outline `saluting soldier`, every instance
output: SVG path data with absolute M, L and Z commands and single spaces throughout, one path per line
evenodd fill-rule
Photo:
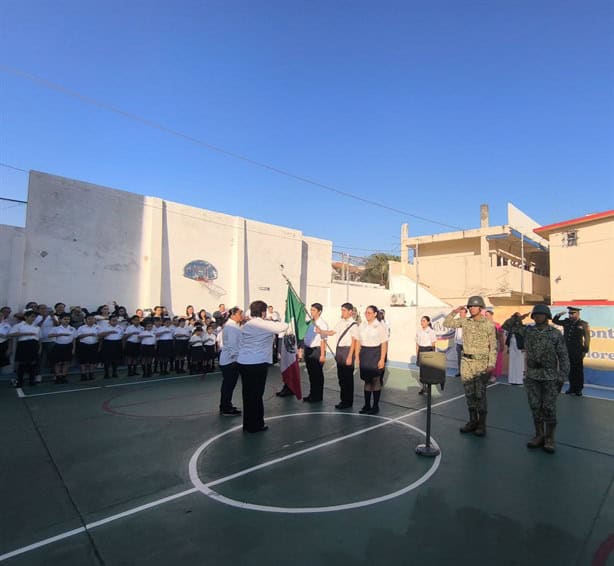
M 569 372 L 569 359 L 563 335 L 548 322 L 552 317 L 549 307 L 542 304 L 533 306 L 531 317 L 536 324 L 527 326 L 517 323 L 528 315 L 527 314 L 508 318 L 501 327 L 508 332 L 513 331 L 523 336 L 527 359 L 527 368 L 524 382 L 535 427 L 535 436 L 526 445 L 530 448 L 543 447 L 544 451 L 551 453 L 555 452 L 554 434 L 557 422 L 556 403 L 563 384 Z
M 471 296 L 467 302 L 467 308 L 470 316 L 466 318 L 455 318 L 465 307 L 460 306 L 453 310 L 444 320 L 443 325 L 450 329 L 462 328 L 463 334 L 463 350 L 460 368 L 460 373 L 464 388 L 469 414 L 469 421 L 460 430 L 461 434 L 472 432 L 478 436 L 484 436 L 486 432 L 486 426 L 487 406 L 486 391 L 487 384 L 496 364 L 497 352 L 496 330 L 493 324 L 483 316 L 482 311 L 486 306 L 484 300 L 481 296 Z
M 581 397 L 584 384 L 584 378 L 583 359 L 588 352 L 590 347 L 590 330 L 589 323 L 579 318 L 581 308 L 573 306 L 567 307 L 568 315 L 567 319 L 560 319 L 565 314 L 565 310 L 555 315 L 553 319 L 553 323 L 563 327 L 565 340 L 569 357 L 570 366 L 569 377 L 569 387 L 565 394 L 574 394 Z

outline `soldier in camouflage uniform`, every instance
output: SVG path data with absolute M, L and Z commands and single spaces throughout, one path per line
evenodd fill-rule
M 505 321 L 503 325 L 504 330 L 517 332 L 524 336 L 527 359 L 527 368 L 524 381 L 535 427 L 535 437 L 526 444 L 530 448 L 542 447 L 547 453 L 555 452 L 554 434 L 557 422 L 556 411 L 556 403 L 563 384 L 569 372 L 569 359 L 563 335 L 548 322 L 552 317 L 550 310 L 546 305 L 535 305 L 531 314 L 535 324 L 530 326 L 524 326 L 520 321 L 528 315 L 516 315 Z
M 486 432 L 486 423 L 487 407 L 486 390 L 487 384 L 496 364 L 497 350 L 496 330 L 494 324 L 483 316 L 482 309 L 486 306 L 482 297 L 478 296 L 471 296 L 467 302 L 470 318 L 454 318 L 464 307 L 460 306 L 455 309 L 445 318 L 443 325 L 450 329 L 462 328 L 463 334 L 463 351 L 460 366 L 460 375 L 464 386 L 466 399 L 469 412 L 469 420 L 459 431 L 463 433 L 473 432 L 476 436 L 484 436 Z

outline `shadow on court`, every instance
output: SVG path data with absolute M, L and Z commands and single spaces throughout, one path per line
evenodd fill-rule
M 241 420 L 218 415 L 220 374 L 134 383 L 134 378 L 57 386 L 46 384 L 23 391 L 23 399 L 6 386 L 0 390 L 1 466 L 0 560 L 8 564 L 100 565 L 239 564 L 346 565 L 410 564 L 583 565 L 614 565 L 614 403 L 606 400 L 560 397 L 556 455 L 524 447 L 533 430 L 523 388 L 500 385 L 489 388 L 489 429 L 485 439 L 457 433 L 467 416 L 461 385 L 454 377 L 434 397 L 432 432 L 443 453 L 439 460 L 416 456 L 414 446 L 424 441 L 425 404 L 413 375 L 407 370 L 390 369 L 378 417 L 356 414 L 362 403 L 361 383 L 357 378 L 354 412 L 333 409 L 339 399 L 334 367 L 328 360 L 324 403 L 312 405 L 274 395 L 281 383 L 278 367 L 270 369 L 264 400 L 270 431 L 254 435 L 241 432 Z M 239 385 L 233 401 L 241 406 Z

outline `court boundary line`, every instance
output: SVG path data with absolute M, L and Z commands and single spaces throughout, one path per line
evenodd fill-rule
M 73 536 L 112 522 L 119 519 L 133 515 L 141 511 L 146 510 L 200 491 L 197 487 L 193 487 L 175 494 L 159 499 L 150 502 L 84 525 L 79 527 L 16 549 L 0 555 L 0 562 Z M 213 481 L 206 484 L 216 485 L 265 467 L 261 464 Z M 391 420 L 361 430 L 367 432 L 428 410 L 426 406 Z M 432 405 L 432 408 L 458 400 L 465 397 L 464 393 Z M 332 440 L 298 452 L 297 455 L 301 455 L 307 451 L 311 452 L 321 446 L 327 446 L 334 443 Z M 277 461 L 288 460 L 293 455 L 288 455 L 263 464 L 271 465 Z M 264 420 L 273 420 L 284 417 L 279 415 L 274 417 L 270 417 Z M 345 437 L 356 436 L 362 432 L 357 431 Z M 229 430 L 233 431 L 242 427 L 240 425 Z M 499 384 L 495 383 L 486 387 L 491 388 Z M 314 414 L 306 411 L 305 415 Z
M 86 391 L 93 391 L 103 389 L 120 387 L 134 385 L 145 385 L 153 383 L 168 382 L 173 382 L 177 380 L 187 379 L 201 377 L 205 377 L 208 375 L 221 375 L 220 371 L 206 373 L 204 374 L 198 374 L 151 379 L 122 383 L 114 383 L 89 387 L 83 387 L 71 389 L 39 393 L 29 394 L 25 394 L 21 388 L 17 388 L 17 393 L 18 397 L 26 399 L 31 398 L 64 394 Z

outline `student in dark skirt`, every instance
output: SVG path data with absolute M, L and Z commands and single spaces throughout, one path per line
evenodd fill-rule
M 99 359 L 98 344 L 98 328 L 95 322 L 95 315 L 92 313 L 88 313 L 85 318 L 85 324 L 77 329 L 76 334 L 74 354 L 75 352 L 81 369 L 81 381 L 94 380 L 94 372 Z
M 8 336 L 17 339 L 17 343 L 15 361 L 17 364 L 17 377 L 13 384 L 16 388 L 23 386 L 23 378 L 27 372 L 29 376 L 29 384 L 33 386 L 36 385 L 36 379 L 39 369 L 40 352 L 41 348 L 40 343 L 40 328 L 33 323 L 36 317 L 36 312 L 31 310 L 26 310 L 23 314 L 23 321 L 14 326 Z
M 188 346 L 190 337 L 192 333 L 191 327 L 186 326 L 186 319 L 180 318 L 174 332 L 175 338 L 174 346 L 175 362 L 175 372 L 181 374 L 185 373 L 185 366 L 188 354 Z
M 359 337 L 357 345 L 357 357 L 359 358 L 360 378 L 365 382 L 364 389 L 365 404 L 359 413 L 364 414 L 377 414 L 379 410 L 379 401 L 381 393 L 381 381 L 382 371 L 385 367 L 388 343 L 388 335 L 386 327 L 377 318 L 378 308 L 372 304 L 365 311 L 365 321 L 359 326 Z M 370 402 L 373 395 L 373 406 Z
M 143 378 L 152 377 L 153 373 L 152 368 L 156 353 L 156 341 L 155 334 L 153 330 L 153 321 L 150 319 L 145 319 L 142 324 L 144 329 L 139 333 L 140 349 L 140 356 L 142 364 L 143 374 Z
M 110 314 L 107 326 L 99 332 L 100 346 L 100 356 L 104 366 L 104 380 L 110 377 L 118 378 L 117 369 L 123 358 L 123 336 L 124 332 L 122 328 L 119 324 L 119 320 L 117 314 Z M 111 376 L 109 374 L 109 368 L 112 372 Z
M 143 329 L 140 323 L 140 317 L 135 314 L 130 319 L 130 323 L 127 327 L 124 333 L 124 346 L 126 361 L 128 368 L 128 376 L 134 376 L 138 375 L 137 370 L 137 366 L 140 362 L 140 340 L 139 336 Z
M 206 372 L 212 372 L 214 369 L 216 353 L 217 336 L 215 332 L 215 325 L 211 324 L 207 326 L 206 334 L 203 336 L 204 340 L 203 341 L 205 353 L 205 368 L 204 368 Z
M 190 374 L 204 373 L 205 350 L 204 345 L 204 332 L 202 326 L 196 325 L 189 341 L 190 369 Z
M 171 319 L 167 317 L 162 319 L 161 325 L 155 328 L 156 340 L 157 359 L 160 369 L 160 375 L 169 375 L 169 364 L 174 355 L 173 349 L 174 337 L 174 330 Z
M 54 365 L 55 383 L 60 384 L 67 383 L 67 376 L 73 357 L 73 346 L 76 335 L 76 330 L 71 325 L 71 314 L 65 313 L 59 317 L 60 326 L 56 327 L 49 332 L 49 337 L 54 340 L 55 345 L 52 351 L 52 361 Z

